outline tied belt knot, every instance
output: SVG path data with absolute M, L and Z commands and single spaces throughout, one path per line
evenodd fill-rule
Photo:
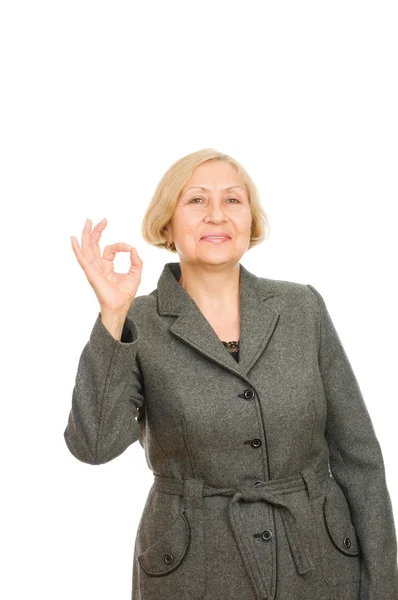
M 270 482 L 257 481 L 253 484 L 247 483 L 239 486 L 234 493 L 229 505 L 230 520 L 235 530 L 243 529 L 238 513 L 239 509 L 239 501 L 251 502 L 264 501 L 271 504 L 279 509 L 297 571 L 301 575 L 315 568 L 305 539 L 292 509 L 288 502 L 283 499 L 280 494 L 305 489 L 304 485 L 297 486 L 287 489 L 286 485 L 275 492 L 275 480 L 270 480 Z
M 323 479 L 331 477 L 328 462 L 324 462 L 320 467 L 315 468 L 311 466 L 302 469 L 299 474 L 282 479 L 273 479 L 266 481 L 243 481 L 235 488 L 217 488 L 206 485 L 204 479 L 198 478 L 189 478 L 181 480 L 155 475 L 154 487 L 162 491 L 173 494 L 179 494 L 185 497 L 185 505 L 195 508 L 203 508 L 203 497 L 219 495 L 231 497 L 228 507 L 229 520 L 240 552 L 248 574 L 254 588 L 259 598 L 270 599 L 274 598 L 275 590 L 275 576 L 276 568 L 272 569 L 274 580 L 271 586 L 268 581 L 257 555 L 255 545 L 251 536 L 247 535 L 240 512 L 241 502 L 255 502 L 264 501 L 274 506 L 280 513 L 297 572 L 302 575 L 315 569 L 306 537 L 294 513 L 294 508 L 286 499 L 287 495 L 307 489 L 310 500 L 322 493 L 321 487 Z

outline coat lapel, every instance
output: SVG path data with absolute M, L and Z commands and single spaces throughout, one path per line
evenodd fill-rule
M 216 362 L 221 366 L 237 374 L 246 376 L 266 347 L 275 329 L 279 316 L 279 312 L 265 301 L 278 294 L 273 289 L 269 280 L 255 276 L 240 263 L 240 326 L 239 359 L 238 363 L 224 346 L 196 303 L 178 282 L 181 275 L 181 268 L 179 262 L 166 263 L 158 281 L 158 311 L 161 316 L 173 315 L 179 317 L 170 325 L 170 332 L 207 358 Z

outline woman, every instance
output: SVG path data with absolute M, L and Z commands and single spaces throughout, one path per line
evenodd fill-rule
M 166 263 L 154 291 L 137 297 L 143 264 L 135 248 L 123 242 L 106 247 L 101 257 L 99 242 L 105 219 L 91 229 L 90 219 L 83 229 L 82 246 L 72 237 L 73 250 L 99 300 L 100 309 L 89 340 L 80 357 L 65 440 L 73 456 L 92 465 L 112 460 L 139 439 L 155 477 L 139 524 L 135 544 L 132 589 L 132 600 L 265 600 L 396 600 L 398 596 L 397 547 L 395 527 L 380 446 L 357 382 L 321 295 L 312 285 L 257 277 L 239 262 L 246 251 L 266 238 L 268 223 L 251 178 L 237 161 L 210 148 L 188 155 L 172 165 L 161 180 L 145 216 L 142 230 L 145 241 L 179 254 L 179 262 Z M 117 252 L 131 251 L 131 268 L 127 274 L 113 273 L 113 260 Z

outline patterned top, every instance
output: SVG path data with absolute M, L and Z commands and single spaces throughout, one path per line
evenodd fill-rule
M 239 340 L 236 340 L 232 341 L 222 341 L 223 344 L 232 355 L 235 358 L 236 362 L 239 362 Z

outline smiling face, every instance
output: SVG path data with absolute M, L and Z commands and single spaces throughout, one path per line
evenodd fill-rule
M 201 164 L 195 171 L 190 179 L 182 190 L 171 220 L 167 226 L 165 233 L 169 243 L 173 242 L 181 260 L 198 264 L 236 264 L 249 247 L 251 233 L 252 215 L 248 197 L 241 179 L 239 175 L 231 164 L 225 161 L 216 160 Z M 202 236 L 209 234 L 226 234 L 228 238 L 214 239 L 202 239 Z

